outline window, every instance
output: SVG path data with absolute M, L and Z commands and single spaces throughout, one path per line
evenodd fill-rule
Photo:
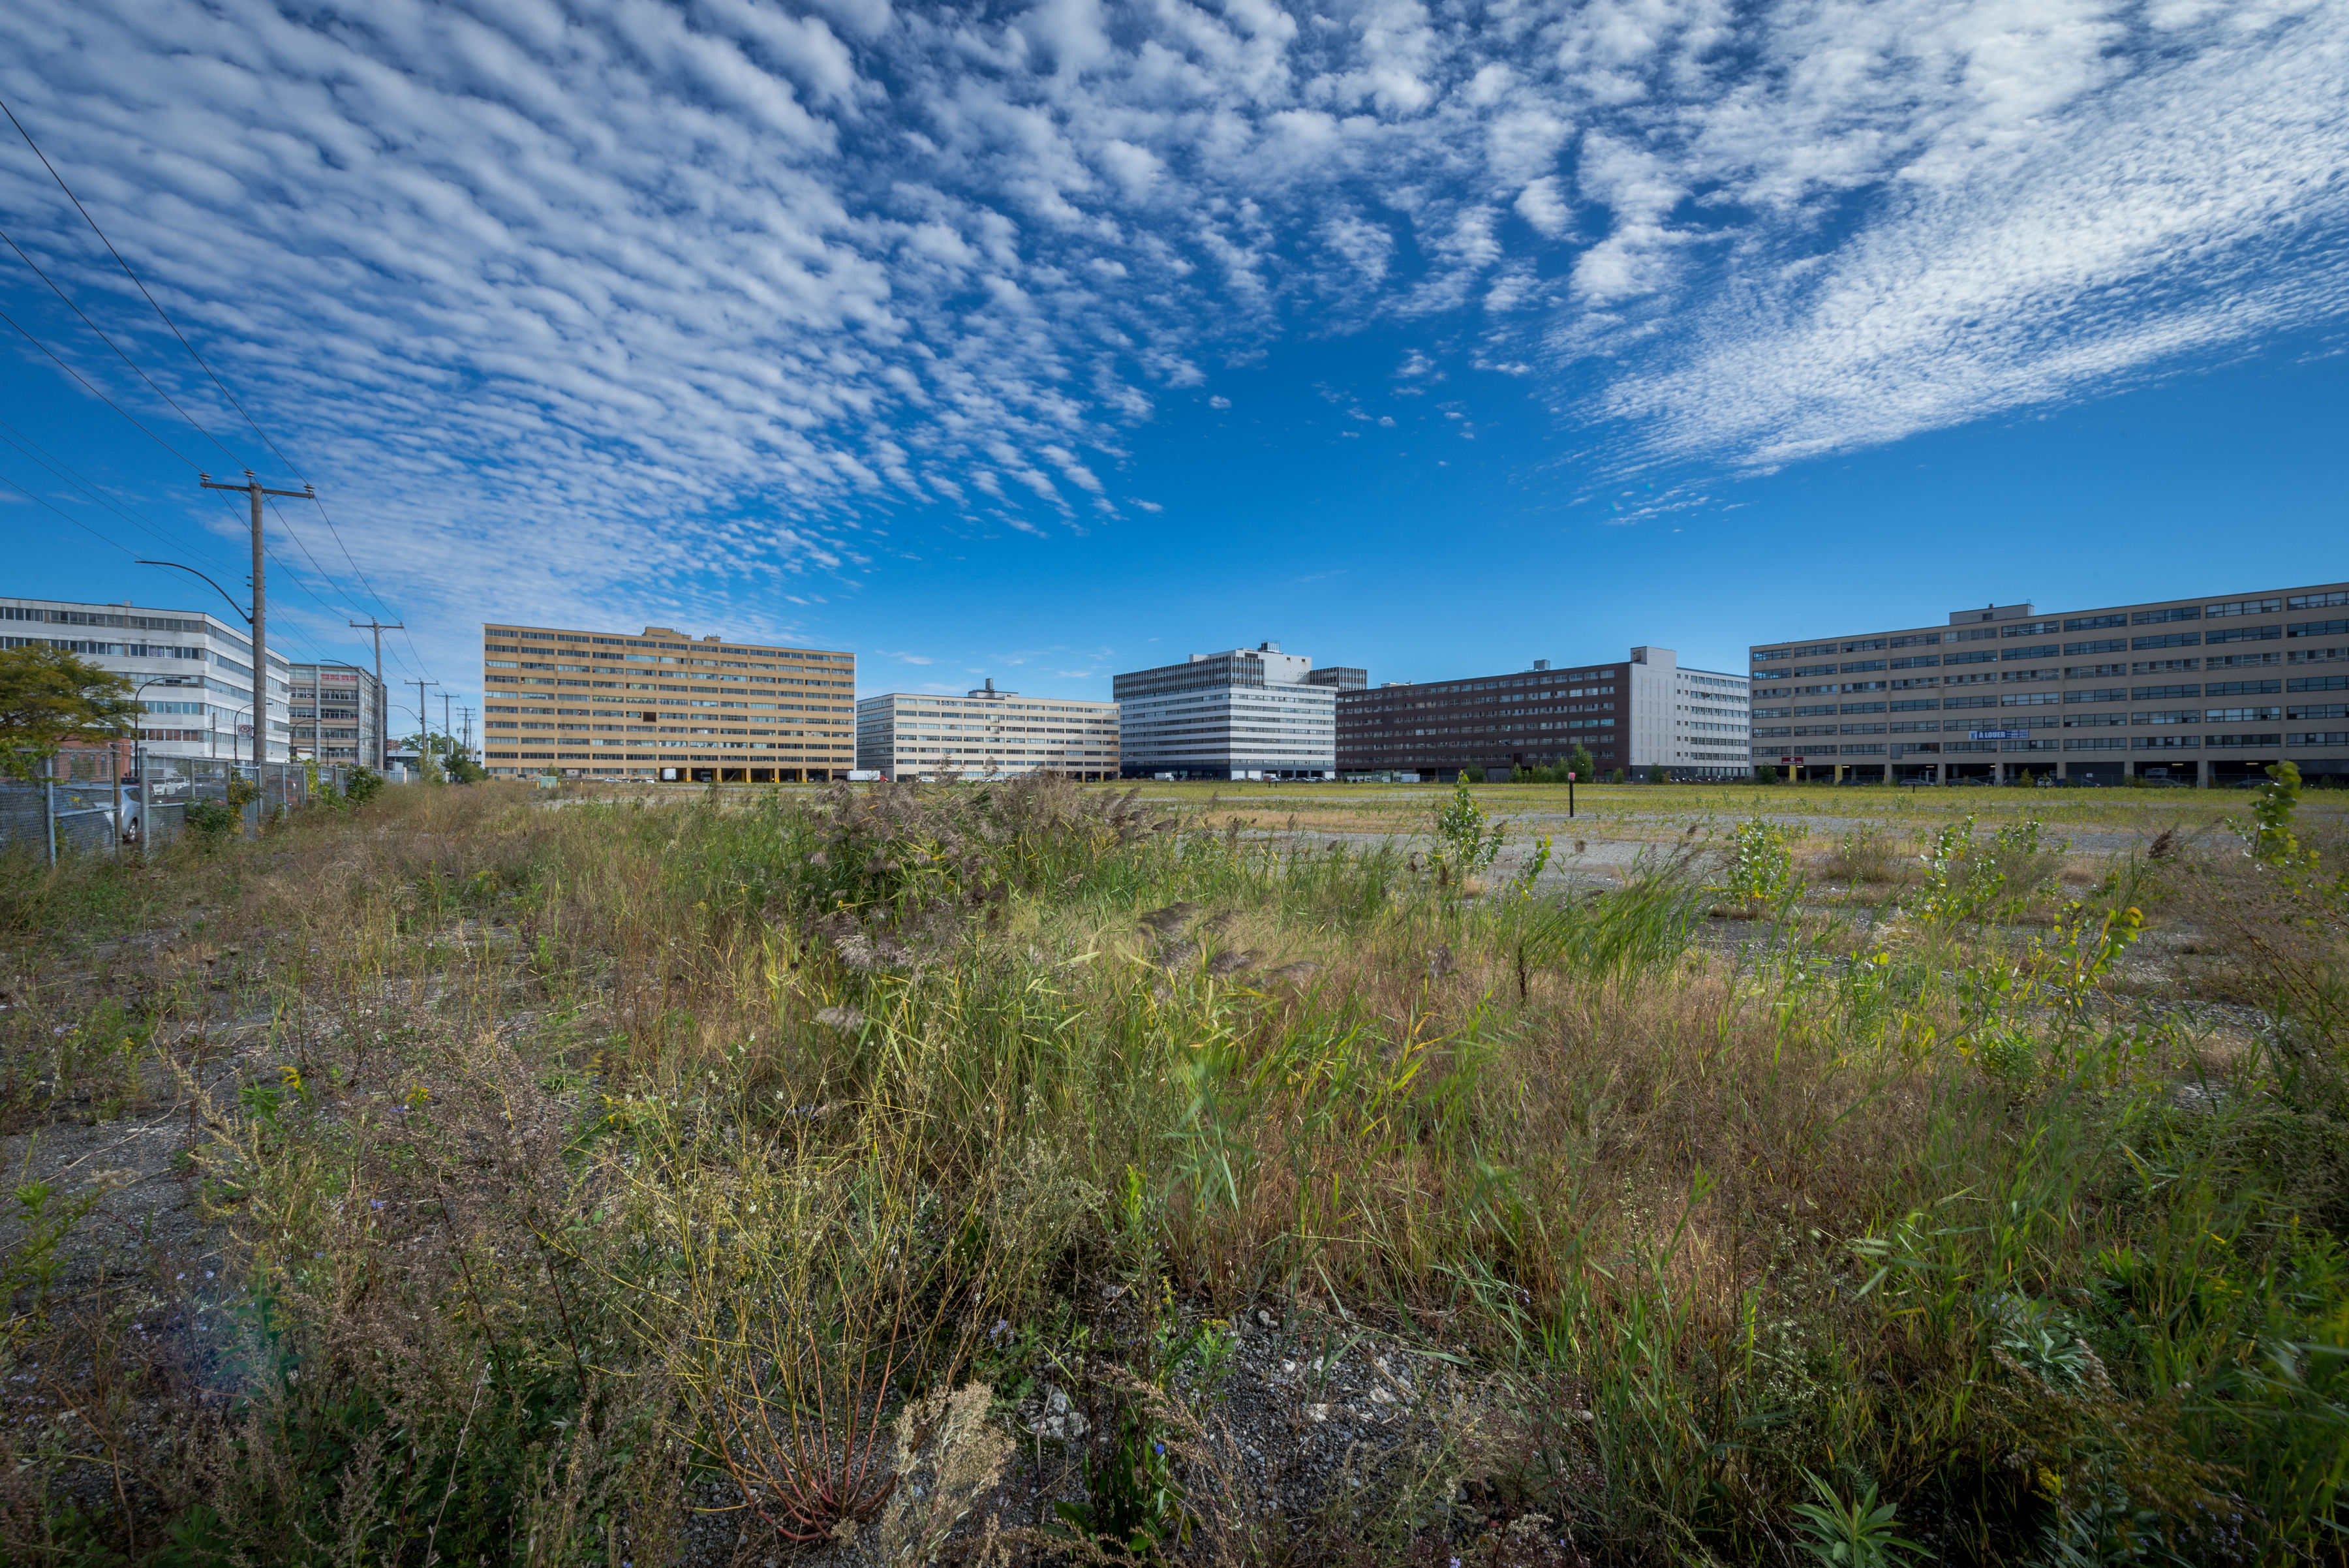
M 1889 689 L 1895 691 L 1929 690 L 1935 688 L 1940 684 L 1939 679 L 1934 677 L 1924 677 L 1891 680 Z
M 1889 723 L 1889 732 L 1899 733 L 1938 732 L 1939 727 L 1938 722 L 1894 721 Z
M 1791 657 L 1792 649 L 1788 649 L 1754 651 L 1751 656 L 1752 661 L 1756 663 L 1786 659 Z
M 2120 613 L 2096 616 L 2068 618 L 2063 622 L 2063 629 L 2067 632 L 2101 629 L 2115 627 L 2125 627 L 2127 623 L 2127 617 Z
M 2339 747 L 2349 746 L 2349 731 L 2321 732 L 2300 732 L 2288 735 L 2287 743 L 2295 746 L 2325 747 Z
M 2127 639 L 2109 639 L 2091 641 L 2070 642 L 2063 645 L 2063 652 L 2066 657 L 2085 656 L 2126 650 Z
M 2123 664 L 2112 663 L 2094 665 L 2065 667 L 2064 678 L 2067 680 L 2092 680 L 2111 677 L 2118 677 L 2128 672 Z
M 2132 750 L 2189 750 L 2199 749 L 2199 737 L 2190 733 L 2171 735 L 2151 736 L 2137 736 L 2132 739 Z
M 1841 712 L 1846 714 L 1882 712 L 1886 711 L 1886 704 L 1880 701 L 1871 702 L 1845 703 L 1841 705 Z
M 1841 684 L 1840 691 L 1844 693 L 1878 691 L 1886 689 L 1886 681 L 1868 681 L 1845 682 Z
M 1795 668 L 1791 673 L 1797 678 L 1823 675 L 1832 675 L 1839 672 L 1836 664 L 1829 664 L 1806 666 Z
M 1937 710 L 1940 705 L 1937 699 L 1896 701 L 1890 702 L 1889 709 L 1893 711 L 1918 711 Z
M 1995 628 L 1982 628 L 1973 629 L 1961 629 L 1948 634 L 1948 640 L 1955 642 L 1965 642 L 1992 639 L 1998 634 Z
M 2287 627 L 2286 635 L 2292 639 L 2333 636 L 2349 634 L 2349 618 L 2293 623 Z
M 1840 673 L 1862 672 L 1885 670 L 1888 662 L 1883 659 L 1844 662 L 1840 667 Z
M 2137 637 L 2132 639 L 2132 650 L 2141 650 L 2168 648 L 2199 646 L 2201 639 L 2200 632 L 2186 632 Z
M 2204 606 L 2205 616 L 2213 618 L 2275 613 L 2283 607 L 2281 598 L 2267 598 Z
M 2201 693 L 2200 686 L 2193 684 L 2138 687 L 2131 689 L 2132 701 L 2141 701 L 2186 697 L 2199 697 Z
M 2240 680 L 2206 683 L 2203 694 L 2208 697 L 2274 694 L 2281 691 L 2281 681 L 2273 680 Z
M 2291 597 L 2286 602 L 2286 608 L 2292 610 L 2316 609 L 2349 606 L 2349 591 L 2331 592 Z
M 2262 749 L 2277 747 L 2282 743 L 2282 733 L 2247 733 L 2229 735 L 2205 735 L 2204 740 L 2206 745 L 2212 748 Z
M 2295 678 L 2286 683 L 2287 691 L 2295 692 L 2349 690 L 2349 676 L 2329 676 Z
M 2064 694 L 2066 703 L 2095 703 L 2124 701 L 2127 693 L 2124 688 L 2101 688 L 2070 691 Z
M 2060 646 L 2054 643 L 2026 648 L 2020 648 L 2003 650 L 2002 657 L 2005 660 L 2012 661 L 2057 656 Z
M 2090 728 L 2117 726 L 2123 723 L 2127 716 L 2119 711 L 2095 713 L 2071 714 L 2064 717 L 2062 728 Z
M 1893 659 L 1889 662 L 1891 669 L 1920 669 L 1939 667 L 1939 656 L 1928 655 Z
M 2131 724 L 2148 726 L 2201 722 L 2202 715 L 2196 710 L 2159 711 L 2131 713 Z
M 1944 665 L 1960 665 L 1990 662 L 1995 662 L 1997 656 L 1995 650 L 1983 649 L 1975 651 L 1954 653 L 1944 656 Z
M 2060 700 L 2060 692 L 2043 692 L 2014 693 L 2002 696 L 2000 700 L 2001 707 L 2012 707 L 2053 704 Z
M 1887 639 L 1882 638 L 1847 642 L 1841 644 L 1841 651 L 1847 653 L 1878 650 L 1887 647 Z
M 2002 635 L 2008 639 L 2033 637 L 2054 633 L 2061 629 L 2059 623 L 2054 620 L 2012 624 L 2002 628 Z
M 2203 722 L 2224 723 L 2273 722 L 2282 716 L 2280 710 L 2271 707 L 2238 707 L 2206 710 Z
M 1832 714 L 1837 711 L 1836 704 L 1821 704 L 1817 705 L 1798 705 L 1793 711 L 1794 716 L 1800 717 Z
M 1841 725 L 1841 733 L 1847 735 L 1861 734 L 1878 734 L 1886 732 L 1886 726 L 1883 722 L 1864 723 Z
M 2063 742 L 2063 749 L 2067 752 L 2095 751 L 2117 751 L 2127 749 L 2127 742 L 2125 737 L 2100 738 L 2066 738 Z
M 2205 635 L 2206 645 L 2279 639 L 2282 636 L 2282 628 L 2275 626 L 2270 626 L 2214 628 Z
M 2247 653 L 2209 658 L 2204 663 L 2207 670 L 2255 668 L 2276 664 L 2279 660 L 2279 654 L 2275 649 L 2255 653 Z
M 2130 667 L 2130 674 L 2137 675 L 2183 672 L 2193 672 L 2199 670 L 2201 661 L 2198 659 L 2174 659 L 2134 661 Z
M 2135 612 L 2131 618 L 2135 625 L 2144 625 L 2199 619 L 2202 613 L 2199 605 L 2165 609 Z
M 1889 646 L 1894 649 L 1920 646 L 1938 646 L 1942 639 L 1938 632 L 1900 637 L 1890 639 Z
M 2285 716 L 2288 720 L 2307 721 L 2339 719 L 2349 716 L 2349 706 L 2343 703 L 2297 706 L 2287 709 Z

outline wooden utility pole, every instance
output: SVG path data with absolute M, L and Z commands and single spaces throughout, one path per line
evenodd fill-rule
M 378 709 L 378 736 L 377 771 L 380 774 L 388 767 L 388 706 L 381 672 L 380 632 L 384 629 L 404 629 L 404 623 L 382 623 L 372 619 L 366 623 L 348 621 L 350 627 L 372 629 L 374 644 L 375 678 L 378 683 L 374 695 Z
M 419 687 L 419 774 L 429 753 L 429 718 L 426 709 L 426 686 L 439 683 L 420 679 L 412 681 Z
M 265 628 L 265 594 L 263 513 L 265 496 L 315 499 L 315 489 L 307 485 L 301 491 L 279 490 L 261 486 L 252 470 L 245 470 L 246 483 L 242 484 L 216 483 L 200 472 L 201 487 L 246 493 L 250 497 L 253 603 L 251 619 L 254 663 L 253 689 L 254 760 L 257 767 L 267 760 L 267 678 Z

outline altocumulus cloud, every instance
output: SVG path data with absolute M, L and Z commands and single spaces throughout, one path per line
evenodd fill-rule
M 414 4 L 16 0 L 0 18 L 0 83 L 128 248 L 321 469 L 398 477 L 362 503 L 398 524 L 404 572 L 477 572 L 502 530 L 564 524 L 564 575 L 508 579 L 518 603 L 560 605 L 616 575 L 682 577 L 713 546 L 755 576 L 858 566 L 857 530 L 898 504 L 988 498 L 1049 524 L 1119 513 L 1120 437 L 1164 398 L 1309 318 L 1315 331 L 1416 318 L 1481 337 L 1481 362 L 1537 371 L 1568 417 L 1617 425 L 1619 457 L 1766 465 L 2047 400 L 2342 310 L 2349 8 L 2318 0 L 1595 0 L 1571 5 L 1049 0 L 1027 8 L 912 7 L 874 0 Z M 27 243 L 88 291 L 121 290 L 36 165 L 0 159 L 0 197 Z M 460 509 L 415 499 L 461 479 Z

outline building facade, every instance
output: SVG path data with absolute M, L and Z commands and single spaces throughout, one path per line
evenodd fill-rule
M 692 782 L 802 782 L 841 777 L 854 766 L 854 655 L 843 652 L 747 645 L 649 626 L 639 635 L 492 624 L 483 633 L 483 763 L 494 776 L 541 774 Z
M 1405 771 L 1448 781 L 1471 765 L 1492 774 L 1564 763 L 1582 748 L 1601 774 L 1639 772 L 1661 764 L 1677 779 L 1747 775 L 1746 679 L 1734 673 L 1681 669 L 1671 649 L 1642 646 L 1623 661 L 1553 670 L 1549 660 L 1536 660 L 1529 670 L 1447 681 L 1394 684 L 1343 693 L 1337 707 L 1340 775 Z
M 289 664 L 289 737 L 293 760 L 315 759 L 322 763 L 383 768 L 388 754 L 387 713 L 383 688 L 372 673 L 347 664 L 295 661 Z
M 1310 658 L 1282 653 L 1277 643 L 1266 642 L 1254 649 L 1191 656 L 1186 662 L 1119 674 L 1112 685 L 1120 714 L 1121 764 L 1123 776 L 1219 779 L 1336 777 L 1336 711 L 1340 688 L 1315 681 Z M 1330 675 L 1356 673 L 1342 667 Z
M 1754 762 L 1792 766 L 1800 777 L 1999 781 L 2049 776 L 2110 785 L 2132 774 L 2204 785 L 2261 776 L 2269 764 L 2289 757 L 2308 775 L 2349 775 L 2349 585 L 2333 584 L 2241 595 L 2122 605 L 2044 615 L 2028 603 L 1951 612 L 1947 624 L 1752 646 Z
M 0 597 L 0 648 L 42 642 L 63 649 L 129 679 L 142 709 L 139 742 L 151 755 L 247 762 L 253 761 L 253 659 L 251 639 L 207 612 L 140 608 L 129 605 Z M 272 650 L 265 692 L 266 761 L 289 761 L 288 662 Z
M 1036 698 L 997 689 L 990 680 L 962 697 L 891 692 L 857 702 L 856 764 L 895 781 L 1009 777 L 1043 771 L 1086 782 L 1119 778 L 1119 711 L 1116 703 Z

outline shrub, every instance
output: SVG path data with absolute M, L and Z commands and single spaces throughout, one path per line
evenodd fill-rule
M 207 846 L 217 846 L 237 831 L 241 821 L 241 811 L 223 801 L 191 801 L 185 809 L 184 821 L 186 828 L 200 843 Z

